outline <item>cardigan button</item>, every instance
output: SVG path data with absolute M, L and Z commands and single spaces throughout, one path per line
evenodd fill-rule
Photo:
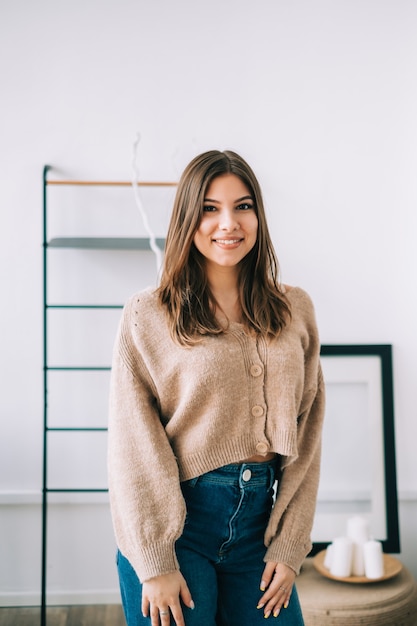
M 263 370 L 261 366 L 257 364 L 253 364 L 250 368 L 250 372 L 253 377 L 257 377 L 261 375 Z
M 269 446 L 264 442 L 259 442 L 256 446 L 255 448 L 258 453 L 264 455 L 268 452 Z
M 264 411 L 263 407 L 259 405 L 256 405 L 252 407 L 251 412 L 254 417 L 259 417 L 263 415 Z

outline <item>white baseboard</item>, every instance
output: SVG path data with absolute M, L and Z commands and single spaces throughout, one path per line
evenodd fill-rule
M 47 606 L 91 605 L 98 604 L 121 604 L 120 594 L 118 590 L 98 590 L 78 591 L 57 592 L 48 592 L 47 597 Z M 40 606 L 41 602 L 40 592 L 25 592 L 0 592 L 0 607 L 6 607 Z
M 65 493 L 58 493 L 48 494 L 48 500 L 49 506 L 53 506 L 63 504 L 108 504 L 109 497 L 107 492 Z M 26 505 L 41 506 L 42 502 L 42 494 L 34 491 L 18 491 L 12 492 L 0 491 L 0 506 L 11 506 Z

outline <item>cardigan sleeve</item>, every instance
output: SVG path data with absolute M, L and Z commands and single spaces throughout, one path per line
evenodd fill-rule
M 267 550 L 264 560 L 284 563 L 289 566 L 298 574 L 303 561 L 312 548 L 311 533 L 315 512 L 320 470 L 322 429 L 325 405 L 325 387 L 319 358 L 320 346 L 313 308 L 311 302 L 307 296 L 306 334 L 308 338 L 308 344 L 305 348 L 305 387 L 297 422 L 297 455 L 294 459 L 283 457 L 282 470 L 275 504 L 265 534 L 265 542 Z
M 110 501 L 113 524 L 118 548 L 130 562 L 141 581 L 175 570 L 179 568 L 174 549 L 175 541 L 182 533 L 185 517 L 185 506 L 180 486 L 178 466 L 160 419 L 157 393 L 150 375 L 136 347 L 131 335 L 130 308 L 125 307 L 114 349 L 111 377 L 108 446 L 108 473 Z
M 299 417 L 298 426 L 298 458 L 283 469 L 276 499 L 265 535 L 265 542 L 268 547 L 264 560 L 284 563 L 289 566 L 298 574 L 303 561 L 312 548 L 311 531 L 314 517 L 319 479 L 321 448 L 321 426 L 324 413 L 324 384 L 320 368 L 317 392 L 309 409 Z

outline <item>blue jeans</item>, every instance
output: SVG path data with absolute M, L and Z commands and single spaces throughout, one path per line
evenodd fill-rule
M 277 462 L 228 465 L 181 484 L 187 507 L 187 516 L 183 534 L 176 544 L 176 552 L 182 573 L 189 587 L 195 606 L 194 611 L 182 606 L 186 626 L 254 626 L 266 623 L 263 611 L 256 608 L 262 594 L 259 588 L 265 564 L 263 560 L 265 549 L 263 538 L 271 509 Z M 119 551 L 117 561 L 123 605 L 128 626 L 149 626 L 151 620 L 143 617 L 141 611 L 141 584 L 127 559 Z M 294 586 L 288 608 L 282 610 L 277 618 L 269 618 L 279 626 L 304 626 L 303 619 L 297 593 Z

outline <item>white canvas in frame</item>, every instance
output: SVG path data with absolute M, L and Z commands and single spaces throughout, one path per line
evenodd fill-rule
M 386 514 L 384 453 L 384 432 L 382 394 L 381 360 L 379 356 L 351 355 L 347 356 L 322 356 L 321 360 L 326 386 L 327 401 L 323 437 L 322 465 L 317 507 L 312 536 L 313 542 L 328 542 L 346 533 L 346 520 L 354 515 L 360 515 L 368 519 L 372 535 L 376 538 L 383 539 L 387 537 Z

